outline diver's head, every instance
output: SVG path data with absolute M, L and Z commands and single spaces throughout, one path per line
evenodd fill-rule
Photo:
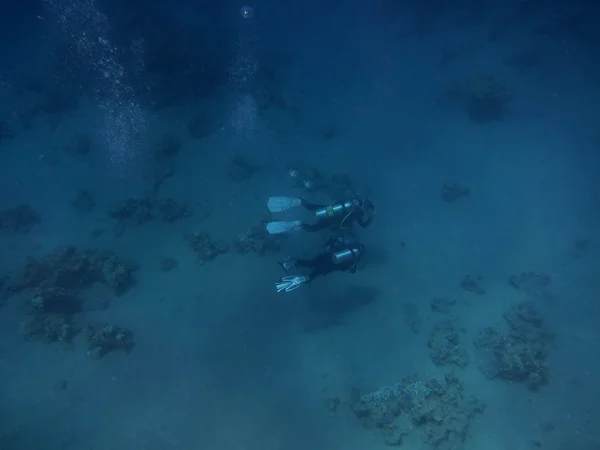
M 375 207 L 374 203 L 370 200 L 369 199 L 365 199 L 363 200 L 362 200 L 359 206 L 358 206 L 364 215 L 368 217 L 372 217 L 374 215 L 375 211 Z
M 365 201 L 364 197 L 357 193 L 355 193 L 351 201 L 354 207 L 357 208 L 362 208 L 363 205 Z

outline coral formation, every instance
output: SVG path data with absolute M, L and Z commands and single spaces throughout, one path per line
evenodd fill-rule
M 458 327 L 451 318 L 445 318 L 437 323 L 432 330 L 428 343 L 431 360 L 438 366 L 450 365 L 454 364 L 460 368 L 465 368 L 469 363 L 469 356 L 466 349 L 462 343 L 462 336 L 466 331 L 462 328 Z
M 591 244 L 590 240 L 584 239 L 579 239 L 574 242 L 569 252 L 569 257 L 574 259 L 578 259 L 582 257 L 590 250 Z
M 158 212 L 162 221 L 167 222 L 174 222 L 178 220 L 188 218 L 194 215 L 188 205 L 182 204 L 171 198 L 162 198 L 154 200 L 154 205 Z
M 328 125 L 321 127 L 319 131 L 319 134 L 322 139 L 326 141 L 332 140 L 336 135 L 336 131 L 335 127 L 331 124 L 328 124 Z
M 456 84 L 450 88 L 446 96 L 451 100 L 457 101 L 464 107 L 469 118 L 478 123 L 500 120 L 506 117 L 508 110 L 508 104 L 514 97 L 514 91 L 503 82 L 498 80 L 494 75 L 487 73 L 473 73 L 468 76 L 464 82 Z
M 432 311 L 435 312 L 446 313 L 446 314 L 450 313 L 452 307 L 455 305 L 456 301 L 453 299 L 439 298 L 437 297 L 432 299 L 430 306 Z
M 111 217 L 120 221 L 132 221 L 133 223 L 140 224 L 151 221 L 155 216 L 155 206 L 153 198 L 129 198 L 119 202 L 110 209 L 108 213 Z
M 226 242 L 214 240 L 210 234 L 206 232 L 196 232 L 185 237 L 193 251 L 198 254 L 199 262 L 202 264 L 207 261 L 212 261 L 220 255 L 228 252 L 229 248 Z
M 370 393 L 359 395 L 352 407 L 353 412 L 365 428 L 379 431 L 388 445 L 401 446 L 406 437 L 410 436 L 416 440 L 440 450 L 461 448 L 468 436 L 469 427 L 476 414 L 484 412 L 486 406 L 476 398 L 465 393 L 464 386 L 453 373 L 448 373 L 442 381 L 435 379 L 424 381 L 416 377 L 408 377 L 399 382 Z
M 103 357 L 107 354 L 114 351 L 123 350 L 128 353 L 131 352 L 135 345 L 133 339 L 133 332 L 115 325 L 102 324 L 100 325 L 86 325 L 83 330 L 87 348 L 87 355 L 94 359 L 99 359 Z
M 257 227 L 253 227 L 244 232 L 237 235 L 233 242 L 233 246 L 238 252 L 243 254 L 252 252 L 257 253 L 262 256 L 267 252 L 278 253 L 281 249 L 281 236 L 272 235 L 267 232 L 264 225 Z
M 130 198 L 120 202 L 109 210 L 109 216 L 120 221 L 130 221 L 137 224 L 141 224 L 153 220 L 158 214 L 164 222 L 173 222 L 182 219 L 188 218 L 192 216 L 192 211 L 186 204 L 182 204 L 171 198 L 162 198 L 156 199 L 148 196 L 144 198 Z
M 76 210 L 80 212 L 87 213 L 91 212 L 95 207 L 96 203 L 92 195 L 88 190 L 83 189 L 79 190 L 75 197 L 72 201 L 71 204 Z
M 320 168 L 298 162 L 289 165 L 288 169 L 294 180 L 295 187 L 309 190 L 322 192 L 326 194 L 335 201 L 349 198 L 361 191 L 348 174 L 340 173 L 330 175 L 326 173 Z
M 488 360 L 479 367 L 483 374 L 489 379 L 500 378 L 509 382 L 523 382 L 532 390 L 536 390 L 549 382 L 549 369 L 546 362 L 548 345 L 554 341 L 554 335 L 545 329 L 543 318 L 538 311 L 533 302 L 527 301 L 518 304 L 509 310 L 504 316 L 509 328 L 508 336 L 503 336 L 492 328 L 486 328 L 480 331 L 474 343 L 476 347 L 486 351 Z
M 79 295 L 98 281 L 110 287 L 116 295 L 123 294 L 134 282 L 133 273 L 138 267 L 124 262 L 111 252 L 91 251 L 79 251 L 72 247 L 64 247 L 55 250 L 39 260 L 30 259 L 20 271 L 2 280 L 3 297 L 8 297 L 29 290 L 28 316 L 22 321 L 20 329 L 22 335 L 28 339 L 42 340 L 46 342 L 59 342 L 69 346 L 79 330 L 74 325 L 73 316 L 82 311 L 82 300 Z
M 255 161 L 248 155 L 237 154 L 227 163 L 227 173 L 230 179 L 234 181 L 239 182 L 244 181 L 249 179 L 258 171 L 258 167 Z
M 41 216 L 27 204 L 23 204 L 0 211 L 0 229 L 6 232 L 26 234 L 29 233 L 32 227 L 41 222 Z
M 475 276 L 470 276 L 468 275 L 464 277 L 460 284 L 461 288 L 466 291 L 474 293 L 478 295 L 483 295 L 487 292 L 482 285 L 484 280 L 483 276 L 479 274 Z
M 178 261 L 173 258 L 169 257 L 166 257 L 161 259 L 160 265 L 161 271 L 167 273 L 176 268 L 180 266 L 179 265 Z
M 455 182 L 448 182 L 443 184 L 441 191 L 442 199 L 446 202 L 451 203 L 459 199 L 470 195 L 470 189 L 467 187 Z
M 55 342 L 59 342 L 66 345 L 71 345 L 76 332 L 73 326 L 72 319 L 69 315 L 61 314 L 41 314 L 33 313 L 25 318 L 21 323 L 20 330 L 21 334 L 27 339 L 39 339 L 49 343 Z
M 518 275 L 512 275 L 508 281 L 513 288 L 530 296 L 538 298 L 545 298 L 548 294 L 547 289 L 550 285 L 552 280 L 551 276 L 530 271 L 528 272 L 524 272 Z
M 73 310 L 77 302 L 71 303 L 82 290 L 89 288 L 92 284 L 97 282 L 105 284 L 113 290 L 115 294 L 120 295 L 127 291 L 134 283 L 135 279 L 133 275 L 139 266 L 124 261 L 112 252 L 91 250 L 87 251 L 79 251 L 73 247 L 60 247 L 39 260 L 30 258 L 23 268 L 15 273 L 10 279 L 10 287 L 12 294 L 31 289 L 33 294 L 34 303 L 39 304 L 36 308 L 47 313 L 64 312 L 78 312 Z

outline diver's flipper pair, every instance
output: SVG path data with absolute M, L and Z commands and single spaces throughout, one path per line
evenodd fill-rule
M 286 211 L 293 208 L 300 206 L 302 202 L 300 198 L 277 196 L 275 197 L 271 197 L 268 199 L 267 206 L 270 212 L 274 213 Z
M 301 205 L 302 201 L 301 198 L 277 196 L 268 198 L 267 207 L 271 213 L 283 212 Z M 280 234 L 288 232 L 292 232 L 300 230 L 302 226 L 302 222 L 298 220 L 290 220 L 288 221 L 277 221 L 271 222 L 266 225 L 266 229 L 269 234 Z
M 309 281 L 309 277 L 305 276 L 286 276 L 281 279 L 281 281 L 275 283 L 278 294 L 283 291 L 290 292 L 298 288 Z
M 302 226 L 302 222 L 299 220 L 295 220 L 291 221 L 280 221 L 270 222 L 266 225 L 266 229 L 269 234 L 279 234 L 289 232 L 299 231 Z

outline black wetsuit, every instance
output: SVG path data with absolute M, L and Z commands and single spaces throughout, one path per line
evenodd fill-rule
M 357 265 L 364 252 L 364 247 L 361 246 L 362 252 L 359 257 L 336 265 L 333 261 L 333 254 L 336 252 L 348 249 L 350 247 L 344 246 L 339 247 L 335 247 L 325 253 L 320 254 L 311 259 L 305 260 L 295 260 L 295 267 L 304 267 L 312 269 L 309 275 L 309 281 L 319 276 L 324 276 L 334 271 L 341 271 L 350 270 L 352 274 L 356 272 Z
M 309 224 L 303 223 L 302 226 L 305 231 L 314 232 L 342 225 L 349 228 L 353 222 L 357 222 L 361 227 L 365 228 L 369 225 L 373 218 L 372 214 L 367 214 L 365 207 L 363 205 L 359 206 L 356 206 L 348 215 L 334 216 L 322 219 L 313 224 Z M 326 207 L 328 205 L 315 204 L 302 200 L 302 206 L 309 211 L 313 212 Z

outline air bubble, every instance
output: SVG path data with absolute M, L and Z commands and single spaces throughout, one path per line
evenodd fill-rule
M 146 121 L 141 107 L 136 101 L 133 88 L 125 80 L 125 70 L 118 60 L 118 49 L 112 45 L 107 36 L 110 25 L 106 16 L 97 9 L 94 0 L 44 0 L 45 7 L 54 14 L 66 40 L 76 51 L 73 60 L 98 76 L 91 87 L 96 94 L 97 104 L 104 116 L 104 126 L 102 131 L 112 163 L 118 166 L 119 172 L 123 172 L 136 154 L 140 134 L 146 129 Z M 138 41 L 136 57 L 142 59 L 143 41 Z
M 254 9 L 250 6 L 245 5 L 240 8 L 240 16 L 244 19 L 249 19 L 253 18 L 254 14 Z

